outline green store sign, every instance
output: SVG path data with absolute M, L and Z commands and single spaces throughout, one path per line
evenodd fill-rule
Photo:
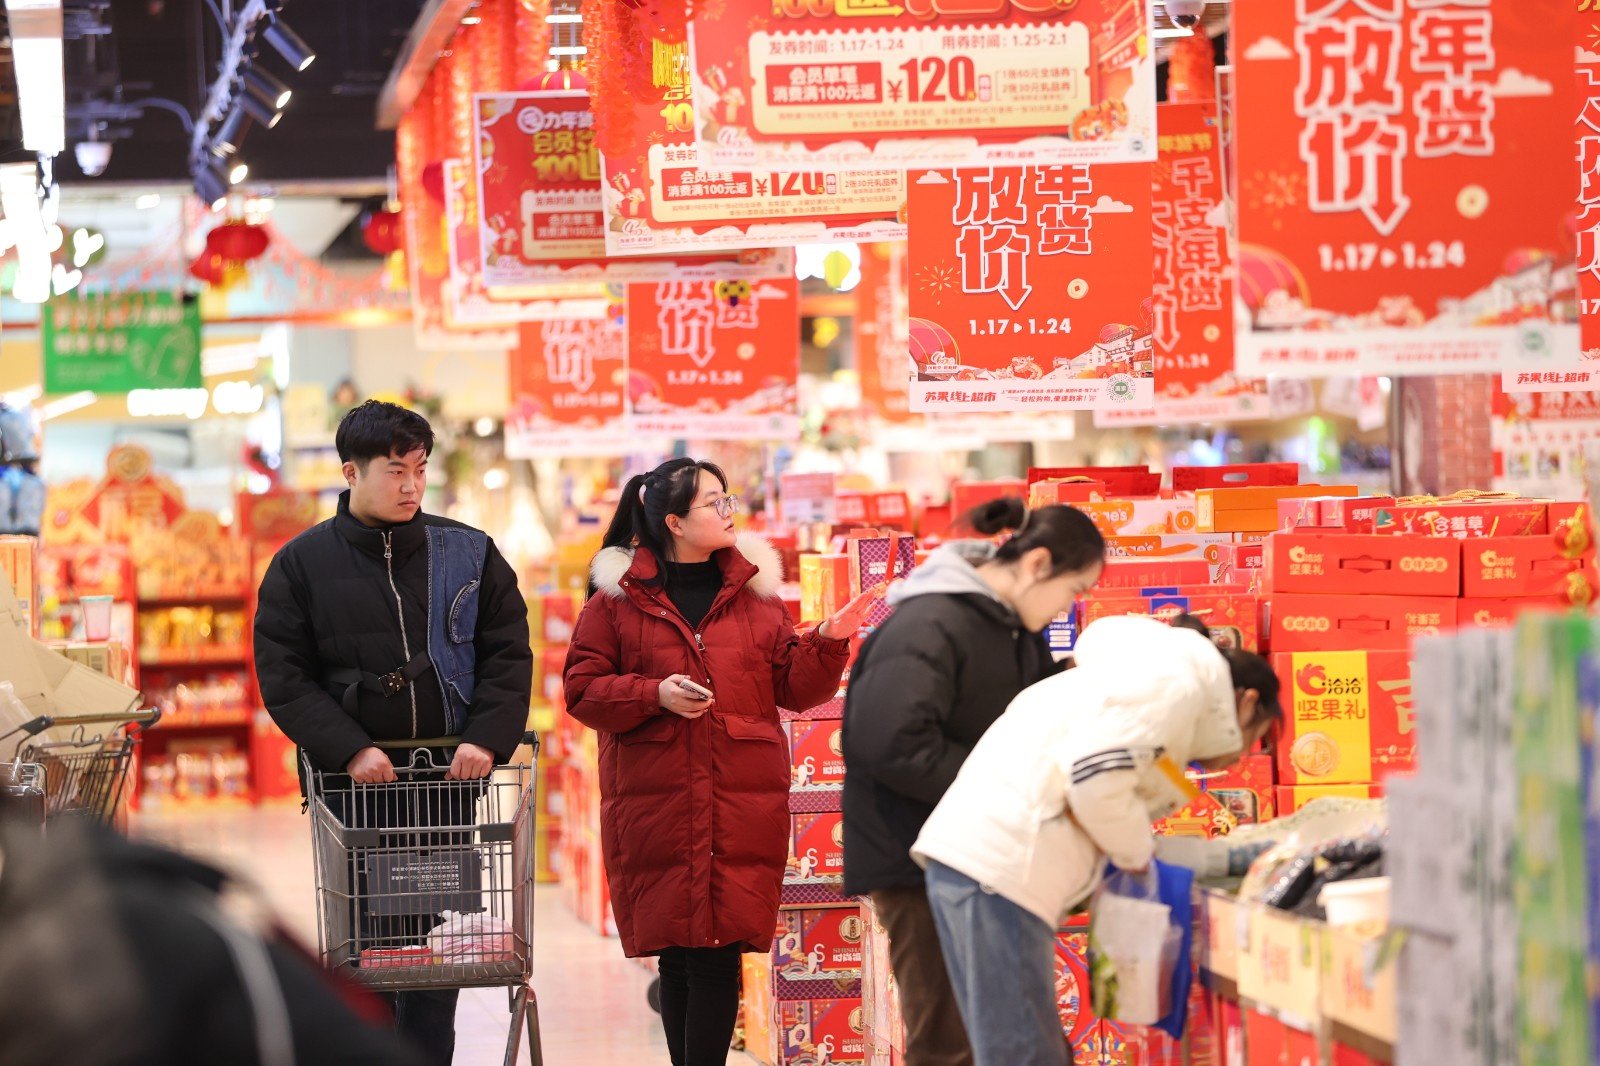
M 89 295 L 52 300 L 40 310 L 45 393 L 64 394 L 80 392 L 123 393 L 139 389 L 203 388 L 201 319 L 198 300 L 176 292 L 136 292 L 116 295 Z

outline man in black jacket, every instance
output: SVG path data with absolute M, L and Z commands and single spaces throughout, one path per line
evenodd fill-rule
M 392 758 L 373 742 L 460 736 L 444 778 L 465 781 L 481 779 L 513 754 L 525 729 L 531 695 L 532 665 L 526 611 L 514 571 L 484 533 L 420 511 L 434 435 L 426 419 L 396 405 L 370 401 L 347 414 L 335 438 L 350 490 L 341 497 L 337 516 L 292 540 L 276 555 L 261 585 L 255 628 L 255 659 L 263 701 L 276 723 L 308 756 L 315 767 L 369 786 L 398 780 Z M 394 1000 L 398 1026 L 443 1064 L 453 1056 L 456 992 L 404 992 Z

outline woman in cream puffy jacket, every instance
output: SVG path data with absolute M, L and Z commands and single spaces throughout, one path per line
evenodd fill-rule
M 1181 807 L 1191 793 L 1182 771 L 1192 762 L 1214 770 L 1232 763 L 1258 742 L 1279 715 L 1277 679 L 1264 659 L 1248 653 L 1220 650 L 1203 635 L 1146 618 L 1101 619 L 1085 631 L 1076 651 L 1078 668 L 1026 689 L 978 744 L 924 829 L 911 853 L 928 871 L 929 892 L 941 941 L 979 1066 L 1061 1066 L 1069 1061 L 1055 1005 L 1053 946 L 1056 927 L 1097 886 L 1108 859 L 1122 870 L 1143 871 L 1155 853 L 1150 823 Z

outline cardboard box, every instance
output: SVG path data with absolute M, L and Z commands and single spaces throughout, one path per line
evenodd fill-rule
M 789 909 L 780 912 L 773 952 L 773 985 L 775 996 L 780 999 L 808 999 L 857 998 L 861 997 L 864 927 L 859 905 L 823 908 Z
M 1219 994 L 1211 999 L 1216 1021 L 1218 1054 L 1213 1066 L 1247 1066 L 1246 1058 L 1245 1027 L 1243 1010 L 1238 1003 Z
M 1240 825 L 1253 825 L 1276 818 L 1273 757 L 1266 754 L 1254 754 L 1246 757 L 1227 770 L 1197 781 L 1202 793 L 1197 799 L 1175 814 L 1154 824 L 1157 834 L 1211 838 L 1227 835 Z
M 824 905 L 847 901 L 840 895 L 844 866 L 842 815 L 839 811 L 791 814 L 790 848 L 781 899 L 785 905 Z
M 1269 532 L 1278 528 L 1280 501 L 1315 497 L 1356 496 L 1359 490 L 1352 486 L 1332 486 L 1305 485 L 1269 487 L 1201 489 L 1195 495 L 1197 531 L 1204 533 L 1247 532 Z
M 1322 505 L 1326 497 L 1311 497 L 1280 500 L 1278 504 L 1278 516 L 1277 529 L 1281 531 L 1290 531 L 1305 528 L 1320 528 L 1322 524 Z
M 1375 799 L 1383 797 L 1383 788 L 1378 783 L 1307 786 L 1278 786 L 1276 790 L 1278 817 L 1285 817 L 1298 811 L 1316 799 L 1329 797 L 1351 799 Z
M 1222 550 L 1215 580 L 1221 582 L 1254 584 L 1258 581 L 1265 566 L 1265 542 L 1246 544 L 1231 544 Z
M 1288 1028 L 1280 1021 L 1256 1010 L 1251 1009 L 1243 1011 L 1243 1030 L 1246 1053 L 1245 1066 L 1288 1066 Z
M 1311 1029 L 1320 1017 L 1323 977 L 1323 945 L 1317 924 L 1265 906 L 1247 904 L 1248 949 L 1240 953 L 1238 987 L 1240 996 L 1273 1011 L 1280 1019 L 1294 1027 Z
M 1205 467 L 1175 467 L 1172 476 L 1173 486 L 1176 491 L 1197 491 L 1201 489 L 1273 486 L 1294 486 L 1299 484 L 1300 469 L 1298 463 L 1258 463 Z
M 778 1060 L 778 1053 L 772 973 L 772 958 L 770 954 L 745 954 L 741 956 L 742 998 L 742 1025 L 746 1050 L 756 1061 L 771 1066 Z
M 1374 533 L 1407 533 L 1464 538 L 1533 536 L 1548 534 L 1548 501 L 1523 500 L 1495 501 L 1462 502 L 1448 501 L 1431 504 L 1408 505 L 1400 504 L 1390 508 L 1380 508 L 1375 515 Z
M 1593 602 L 1600 593 L 1600 572 L 1596 571 L 1594 554 L 1592 550 L 1574 558 L 1568 558 L 1550 536 L 1483 538 L 1465 547 L 1464 594 L 1471 598 L 1552 598 L 1583 607 Z
M 1153 497 L 1159 494 L 1161 486 L 1161 475 L 1145 467 L 1128 466 L 1124 467 L 1071 467 L 1049 468 L 1029 467 L 1027 481 L 1030 487 L 1039 481 L 1085 479 L 1103 482 L 1108 494 L 1120 497 Z
M 1178 535 L 1169 534 L 1107 538 L 1106 555 L 1108 559 L 1162 560 L 1171 559 L 1203 559 L 1211 567 L 1211 579 L 1216 580 L 1226 552 L 1233 547 L 1227 535 Z
M 1396 498 L 1387 496 L 1376 497 L 1326 498 L 1320 501 L 1320 527 L 1356 533 L 1373 533 L 1378 511 L 1398 505 Z
M 830 617 L 850 600 L 850 556 L 843 554 L 805 554 L 800 557 L 801 607 L 802 621 L 820 622 Z
M 1570 609 L 1570 605 L 1564 599 L 1555 597 L 1495 598 L 1464 598 L 1459 601 L 1458 610 L 1459 624 L 1462 629 L 1473 628 L 1487 629 L 1510 628 L 1524 614 L 1542 612 L 1562 612 Z
M 1185 586 L 1208 586 L 1212 579 L 1211 566 L 1203 559 L 1108 559 L 1097 587 L 1100 592 L 1126 591 Z
M 1268 539 L 1266 553 L 1268 577 L 1273 593 L 1459 597 L 1462 587 L 1462 552 L 1458 541 L 1429 537 L 1406 537 L 1350 534 L 1279 533 Z
M 1241 920 L 1239 916 L 1240 899 L 1232 893 L 1216 889 L 1204 888 L 1199 890 L 1197 911 L 1199 923 L 1195 953 L 1196 965 L 1200 970 L 1228 981 L 1237 981 L 1241 949 Z
M 1327 933 L 1329 972 L 1323 988 L 1323 1013 L 1330 1021 L 1392 1046 L 1398 1038 L 1398 1019 L 1397 958 L 1391 958 L 1373 973 L 1369 973 L 1369 961 L 1379 949 L 1379 945 L 1346 929 L 1334 927 Z
M 955 517 L 959 517 L 988 502 L 1009 497 L 1028 499 L 1030 486 L 1023 479 L 1003 479 L 992 481 L 978 482 L 956 481 L 951 488 L 951 505 Z
M 773 1066 L 811 1066 L 824 1062 L 841 1066 L 866 1066 L 866 1046 L 862 1000 L 858 998 L 832 998 L 820 1000 L 780 1001 L 776 1005 L 778 1060 Z
M 1105 617 L 1133 615 L 1150 616 L 1168 620 L 1179 613 L 1190 613 L 1204 621 L 1215 639 L 1227 646 L 1255 652 L 1260 646 L 1260 602 L 1257 597 L 1241 592 L 1230 591 L 1228 587 L 1199 585 L 1098 592 L 1085 598 L 1082 604 L 1084 628 Z
M 1053 505 L 1079 506 L 1086 503 L 1105 501 L 1109 495 L 1104 481 L 1085 480 L 1054 480 L 1037 482 L 1028 487 L 1027 500 L 1031 510 Z
M 1458 600 L 1446 598 L 1285 594 L 1273 596 L 1271 607 L 1271 647 L 1274 652 L 1331 650 L 1344 651 L 1406 651 L 1415 637 L 1454 630 L 1457 625 Z
M 842 753 L 842 720 L 791 720 L 784 725 L 788 733 L 791 756 L 791 786 L 789 796 L 789 810 L 794 813 L 815 813 L 840 810 L 845 769 Z
M 1091 518 L 1105 537 L 1139 536 L 1194 533 L 1197 529 L 1196 503 L 1190 499 L 1113 499 L 1095 503 L 1083 503 L 1076 506 Z
M 1410 657 L 1406 652 L 1321 651 L 1275 654 L 1272 658 L 1282 686 L 1283 719 L 1277 745 L 1277 781 L 1286 786 L 1377 782 L 1392 774 L 1412 772 L 1416 764 L 1416 740 Z

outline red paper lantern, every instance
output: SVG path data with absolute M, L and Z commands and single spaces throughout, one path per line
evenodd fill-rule
M 188 269 L 189 274 L 211 286 L 220 286 L 225 282 L 228 261 L 220 252 L 204 252 L 191 263 Z
M 404 241 L 402 214 L 398 210 L 383 209 L 369 212 L 362 226 L 363 241 L 371 251 L 380 256 L 387 256 L 402 248 Z
M 228 262 L 248 262 L 263 255 L 271 243 L 269 235 L 264 226 L 239 220 L 233 220 L 216 227 L 207 234 L 207 250 L 219 254 Z

